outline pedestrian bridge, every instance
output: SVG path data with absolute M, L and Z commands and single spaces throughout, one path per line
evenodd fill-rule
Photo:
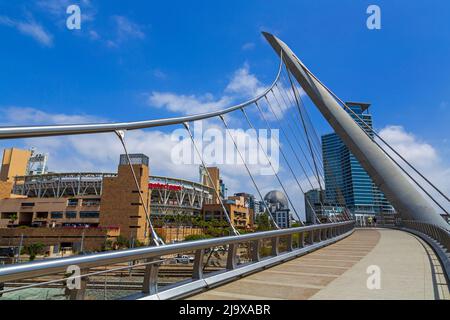
M 0 294 L 7 298 L 22 289 L 31 295 L 31 290 L 45 288 L 60 290 L 57 295 L 74 299 L 98 298 L 109 299 L 235 299 L 449 299 L 448 282 L 450 275 L 450 225 L 441 217 L 449 215 L 447 208 L 450 199 L 390 145 L 367 123 L 313 74 L 284 42 L 272 35 L 263 33 L 281 60 L 276 78 L 261 94 L 247 101 L 224 109 L 191 115 L 131 122 L 28 126 L 24 127 L 0 127 L 0 139 L 8 139 L 105 133 L 115 133 L 124 150 L 137 190 L 136 203 L 142 205 L 151 246 L 10 265 L 0 268 Z M 259 198 L 272 230 L 252 233 L 238 229 L 226 208 L 218 188 L 213 189 L 230 231 L 230 236 L 175 244 L 166 244 L 155 231 L 147 203 L 146 193 L 140 187 L 126 146 L 125 131 L 178 125 L 184 129 L 202 166 L 207 165 L 191 129 L 194 122 L 213 119 L 224 127 Z M 306 96 L 310 99 L 397 211 L 398 219 L 392 214 L 391 229 L 355 229 L 356 223 L 345 200 L 338 196 L 331 204 L 323 199 L 324 172 L 332 169 L 321 156 L 322 146 L 302 98 Z M 263 181 L 255 177 L 230 130 L 235 127 L 232 122 L 249 129 L 262 128 L 280 130 L 282 139 L 276 145 L 282 157 L 284 170 L 277 170 L 257 136 L 257 145 L 273 172 L 274 181 L 287 197 L 287 205 L 300 226 L 282 229 L 262 195 Z M 168 274 L 174 271 L 169 260 L 188 253 L 195 261 L 171 277 L 185 275 L 182 281 L 168 281 Z M 312 212 L 308 224 L 302 221 L 299 208 L 294 203 L 296 199 L 305 199 L 305 211 Z M 320 192 L 316 204 L 305 196 L 308 187 L 311 191 L 318 187 Z M 207 185 L 216 186 L 207 169 Z M 237 113 L 242 122 L 230 116 Z M 295 78 L 303 91 L 294 83 Z M 410 172 L 417 174 L 420 178 L 412 176 Z
M 193 300 L 240 299 L 248 300 L 257 299 L 366 299 L 370 300 L 379 299 L 450 299 L 449 289 L 441 264 L 430 246 L 420 238 L 407 232 L 397 230 L 380 228 L 361 228 L 355 230 L 353 234 L 338 242 L 303 256 L 205 292 L 188 298 Z M 368 279 L 375 276 L 367 272 L 379 267 L 379 288 Z

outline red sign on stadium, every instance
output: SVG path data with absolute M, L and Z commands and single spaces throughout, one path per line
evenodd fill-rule
M 172 185 L 160 183 L 149 183 L 148 186 L 149 189 L 160 189 L 167 190 L 178 191 L 182 190 L 182 187 L 177 185 Z

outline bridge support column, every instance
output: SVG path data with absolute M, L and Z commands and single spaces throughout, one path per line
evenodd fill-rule
M 317 108 L 360 163 L 403 219 L 421 221 L 440 226 L 446 230 L 450 230 L 450 226 L 422 195 L 378 145 L 374 143 L 372 138 L 365 133 L 343 107 L 338 102 L 336 98 L 308 69 L 285 43 L 271 34 L 264 32 L 262 33 L 278 55 L 282 56 L 287 67 Z

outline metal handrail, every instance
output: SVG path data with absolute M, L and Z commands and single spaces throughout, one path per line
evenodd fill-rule
M 247 234 L 236 236 L 231 236 L 209 239 L 171 244 L 163 246 L 145 247 L 117 251 L 92 254 L 88 255 L 44 260 L 21 264 L 7 266 L 0 268 L 0 283 L 24 279 L 65 272 L 68 266 L 76 265 L 82 270 L 102 266 L 145 259 L 157 258 L 162 256 L 190 251 L 195 251 L 220 246 L 230 245 L 258 240 L 276 238 L 318 230 L 323 230 L 336 229 L 350 227 L 354 226 L 354 221 L 347 221 L 345 222 L 331 223 L 268 231 Z
M 430 237 L 442 245 L 446 249 L 449 254 L 450 252 L 450 231 L 440 226 L 424 222 L 419 221 L 407 220 L 402 220 L 401 223 L 402 226 L 418 231 Z
M 0 127 L 0 139 L 24 138 L 67 135 L 113 132 L 120 130 L 132 130 L 179 124 L 211 118 L 226 114 L 246 107 L 256 102 L 268 94 L 273 88 L 279 79 L 282 69 L 283 62 L 281 54 L 279 69 L 276 77 L 272 84 L 261 94 L 245 102 L 221 110 L 193 115 L 162 119 L 157 119 L 131 122 L 109 123 L 77 124 L 56 125 L 34 126 L 20 126 L 16 127 L 12 126 L 4 127 Z

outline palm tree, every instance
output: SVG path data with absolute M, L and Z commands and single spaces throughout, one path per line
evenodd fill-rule
M 9 218 L 9 222 L 11 225 L 15 225 L 14 224 L 18 217 L 16 213 L 12 214 L 11 214 Z

